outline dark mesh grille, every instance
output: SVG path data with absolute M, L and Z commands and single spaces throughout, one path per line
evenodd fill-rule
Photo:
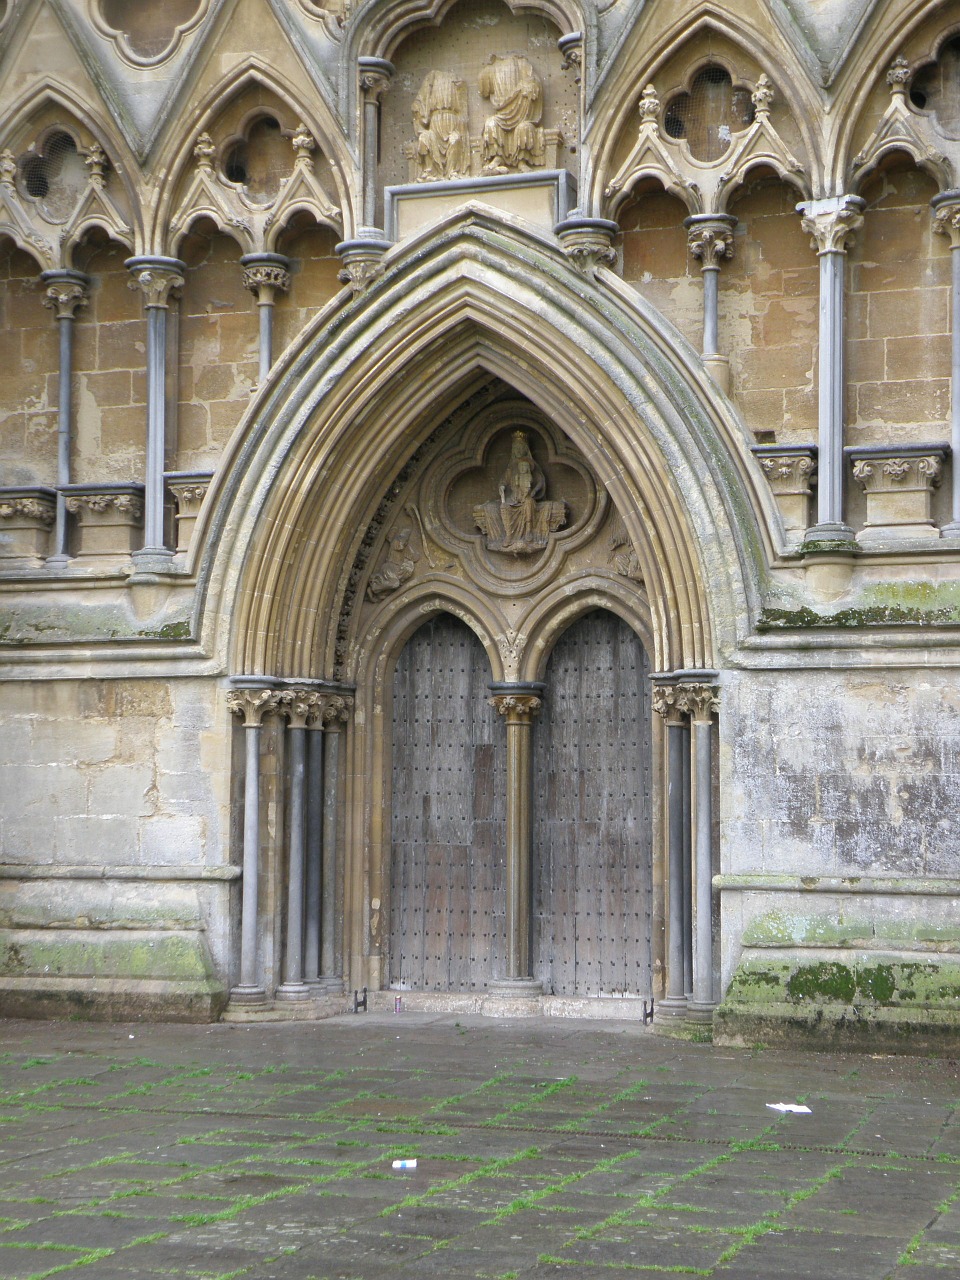
M 664 118 L 664 129 L 669 137 L 686 140 L 693 156 L 701 161 L 713 161 L 722 157 L 732 143 L 733 135 L 747 127 L 754 119 L 754 108 L 750 95 L 746 90 L 735 88 L 728 73 L 721 67 L 713 65 L 705 68 L 696 76 L 690 91 L 675 96 L 668 104 Z

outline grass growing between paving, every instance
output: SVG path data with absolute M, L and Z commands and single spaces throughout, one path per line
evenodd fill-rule
M 960 1273 L 960 1118 L 947 1083 L 931 1101 L 879 1077 L 881 1068 L 857 1067 L 789 1099 L 807 1101 L 812 1117 L 774 1115 L 764 1105 L 785 1090 L 764 1054 L 733 1054 L 656 1039 L 583 1032 L 578 1052 L 541 1029 L 433 1026 L 412 1037 L 355 1025 L 311 1037 L 303 1029 L 227 1030 L 190 1050 L 190 1033 L 180 1030 L 180 1060 L 168 1051 L 161 1031 L 137 1030 L 156 1051 L 136 1054 L 119 1040 L 78 1051 L 4 1053 L 0 1062 L 0 1280 L 44 1280 L 51 1276 L 179 1276 L 207 1280 L 378 1280 L 385 1275 L 513 1280 L 565 1273 L 722 1276 L 792 1274 L 869 1280 Z M 394 1172 L 393 1160 L 417 1160 L 416 1171 Z M 298 1035 L 309 1051 L 290 1052 Z M 79 1045 L 97 1034 L 77 1029 Z

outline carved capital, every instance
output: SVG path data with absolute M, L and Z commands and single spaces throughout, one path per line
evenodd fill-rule
M 925 490 L 935 487 L 939 484 L 942 476 L 942 463 L 940 455 L 931 453 L 908 456 L 891 455 L 856 459 L 853 464 L 853 474 L 862 484 L 866 492 L 886 490 L 920 489 Z
M 143 514 L 143 499 L 136 493 L 86 492 L 68 494 L 65 500 L 66 510 L 72 514 L 82 514 L 87 512 L 102 516 L 113 511 L 133 522 L 139 521 Z
M 262 263 L 243 266 L 243 286 L 261 298 L 263 290 L 287 292 L 290 286 L 291 276 L 289 270 L 279 265 Z
M 562 70 L 575 70 L 575 83 L 580 84 L 582 74 L 583 52 L 583 34 L 580 30 L 561 37 L 558 41 L 558 45 L 562 58 Z
M 231 690 L 227 696 L 227 704 L 230 711 L 243 717 L 244 728 L 260 727 L 265 716 L 277 708 L 280 698 L 280 692 L 265 688 L 246 688 L 239 690 Z
M 774 494 L 778 495 L 809 494 L 811 479 L 816 468 L 816 461 L 810 453 L 772 453 L 758 457 L 759 464 Z
M 57 319 L 73 319 L 80 307 L 87 305 L 88 297 L 89 279 L 80 273 L 69 271 L 42 272 L 41 279 L 47 286 L 43 302 L 44 306 L 55 311 Z
M 125 264 L 134 276 L 128 287 L 132 289 L 139 289 L 143 292 L 146 309 L 165 309 L 172 299 L 178 295 L 185 282 L 184 278 L 185 264 L 177 259 L 143 257 L 128 259 Z
M 372 57 L 360 57 L 359 62 L 359 83 L 360 89 L 366 100 L 376 102 L 389 89 L 394 72 L 394 66 L 384 59 Z
M 655 712 L 662 716 L 668 723 L 679 723 L 686 715 L 697 722 L 709 721 L 719 709 L 719 692 L 717 686 L 709 683 L 680 683 L 671 685 L 659 684 L 655 685 L 653 691 L 653 705 Z
M 960 192 L 953 191 L 944 193 L 940 197 L 935 197 L 932 203 L 933 217 L 933 229 L 935 233 L 949 237 L 951 249 L 960 248 Z
M 863 200 L 855 196 L 845 195 L 829 199 L 808 201 L 798 206 L 802 216 L 802 229 L 811 236 L 811 246 L 821 255 L 827 253 L 845 253 L 852 243 L 854 234 L 863 224 L 862 210 L 864 206 Z
M 52 526 L 55 520 L 55 505 L 52 500 L 26 495 L 12 495 L 0 493 L 0 520 L 34 523 L 46 527 Z
M 320 716 L 322 695 L 318 690 L 308 687 L 296 687 L 283 690 L 279 696 L 278 710 L 286 718 L 290 728 L 306 728 L 309 721 L 316 719 Z
M 498 714 L 506 718 L 508 723 L 530 723 L 542 707 L 542 698 L 533 693 L 504 693 L 495 695 L 489 699 L 490 705 L 495 708 Z
M 362 293 L 383 271 L 382 258 L 384 254 L 390 247 L 390 242 L 384 240 L 360 238 L 339 243 L 335 249 L 343 264 L 343 268 L 337 276 L 342 283 L 349 285 L 356 294 Z
M 703 269 L 717 269 L 723 260 L 733 257 L 734 248 L 733 229 L 737 220 L 730 215 L 713 217 L 701 215 L 696 215 L 685 220 L 684 225 L 688 231 L 688 248 L 693 257 L 701 261 Z
M 349 720 L 353 702 L 349 696 L 340 694 L 321 694 L 319 705 L 319 719 L 325 728 L 332 729 L 338 729 Z
M 617 224 L 603 219 L 571 218 L 557 224 L 555 230 L 564 252 L 577 268 L 586 274 L 592 274 L 601 266 L 615 267 L 618 255 L 612 244 L 612 240 L 619 230 Z
M 685 709 L 694 722 L 708 722 L 719 709 L 719 692 L 716 686 L 704 683 L 684 685 L 680 687 L 685 705 Z

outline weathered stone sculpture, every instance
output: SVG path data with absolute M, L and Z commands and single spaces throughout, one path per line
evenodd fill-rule
M 377 602 L 398 589 L 413 576 L 419 555 L 411 545 L 412 529 L 408 526 L 395 531 L 390 537 L 387 550 L 378 568 L 372 575 L 367 587 L 367 598 L 372 602 Z
M 412 105 L 414 125 L 417 135 L 416 149 L 417 181 L 449 179 L 465 176 L 469 171 L 470 147 L 467 113 L 466 85 L 450 72 L 433 70 L 427 74 Z
M 541 168 L 545 162 L 544 131 L 539 125 L 542 113 L 542 85 L 528 59 L 517 55 L 502 57 L 494 55 L 490 63 L 480 71 L 479 88 L 482 97 L 490 101 L 495 113 L 485 120 L 483 132 L 483 171 L 487 174 L 499 174 Z
M 524 431 L 515 431 L 513 437 L 510 462 L 499 483 L 499 501 L 491 501 L 474 508 L 474 521 L 487 537 L 487 549 L 517 555 L 529 555 L 545 548 L 550 534 L 563 526 L 566 521 L 566 501 L 545 501 L 546 481 L 542 471 L 533 458 Z

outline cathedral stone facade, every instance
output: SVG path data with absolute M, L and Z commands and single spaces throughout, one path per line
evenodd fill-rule
M 0 0 L 0 1011 L 10 1014 L 202 1019 L 319 1018 L 345 1009 L 364 986 L 375 1005 L 640 1019 L 711 1028 L 720 1040 L 957 1049 L 960 1040 L 960 2 L 900 0 Z

